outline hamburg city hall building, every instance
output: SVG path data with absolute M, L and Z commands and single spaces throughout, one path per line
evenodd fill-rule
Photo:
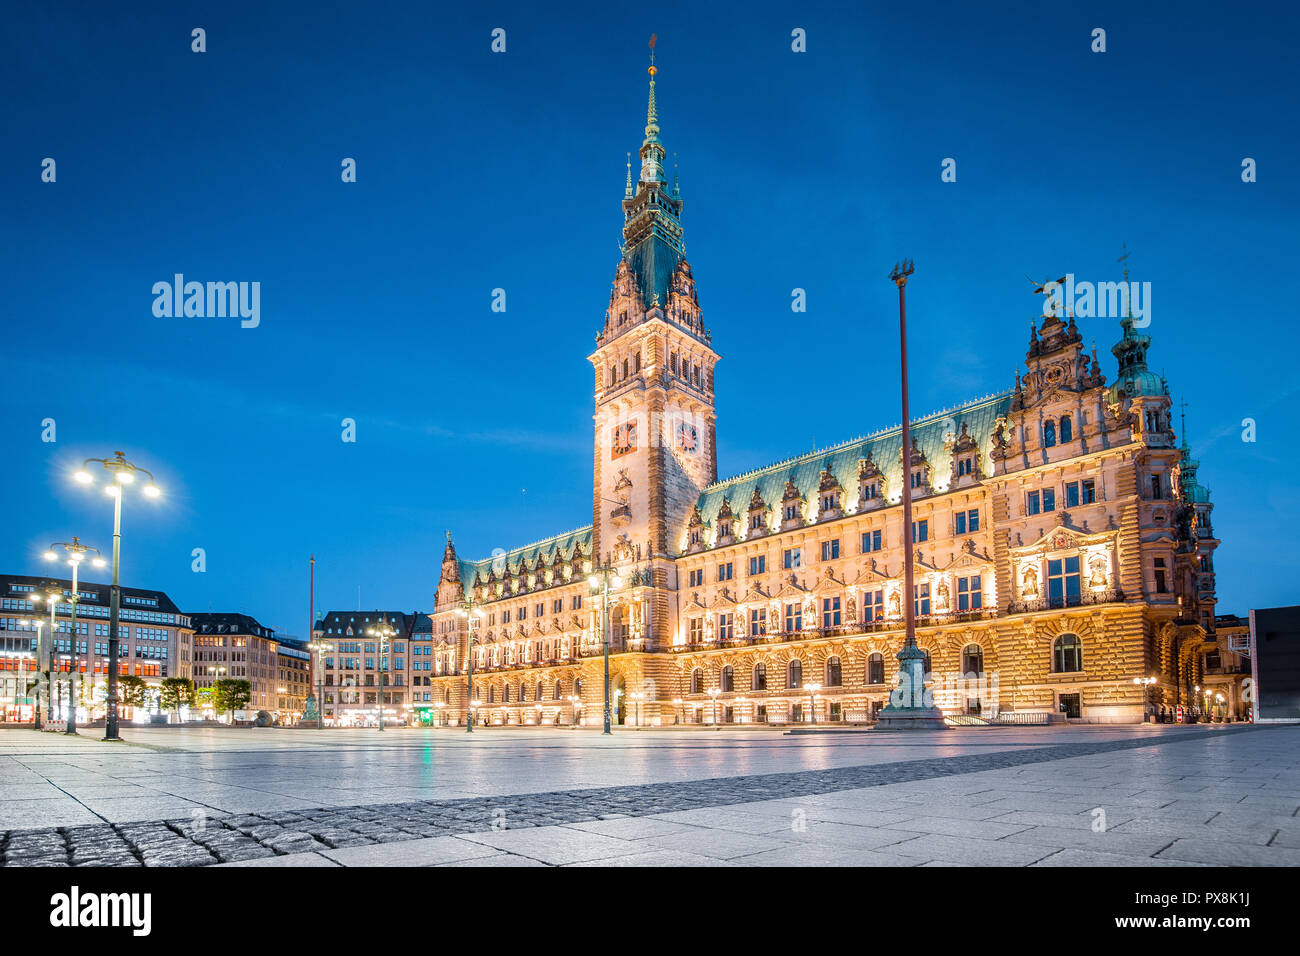
M 1034 322 L 1022 370 L 1008 390 L 914 420 L 912 460 L 903 462 L 898 427 L 719 481 L 715 421 L 716 352 L 684 251 L 681 192 L 666 172 L 652 67 L 639 173 L 629 162 L 623 205 L 624 244 L 593 353 L 594 417 L 591 521 L 586 526 L 483 560 L 463 560 L 448 534 L 432 618 L 434 674 L 426 680 L 446 724 L 601 726 L 604 702 L 604 623 L 607 610 L 613 720 L 618 725 L 866 723 L 889 701 L 903 641 L 903 601 L 912 601 L 933 702 L 955 720 L 1138 722 L 1163 708 L 1194 707 L 1205 648 L 1214 643 L 1215 589 L 1211 504 L 1188 445 L 1175 439 L 1168 384 L 1146 365 L 1151 340 L 1130 317 L 1116 323 L 1115 377 L 1109 383 L 1094 348 L 1086 352 L 1073 319 L 1047 315 Z M 913 494 L 914 589 L 903 594 L 902 485 L 906 480 Z

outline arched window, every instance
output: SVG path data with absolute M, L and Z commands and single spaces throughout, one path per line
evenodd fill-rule
M 979 675 L 983 673 L 983 655 L 982 648 L 977 644 L 968 644 L 962 649 L 962 675 Z
M 545 694 L 544 686 L 543 682 L 539 680 L 536 685 L 535 700 L 540 701 L 544 700 Z
M 842 682 L 842 668 L 841 659 L 837 656 L 833 656 L 827 659 L 825 666 L 825 685 L 829 687 L 834 686 L 841 686 Z
M 691 676 L 690 693 L 695 694 L 703 693 L 703 673 L 701 668 L 695 668 L 692 672 Z
M 1059 436 L 1062 443 L 1068 442 L 1072 440 L 1072 418 L 1068 415 L 1060 417 L 1059 426 Z
M 1056 431 L 1054 422 L 1049 420 L 1043 424 L 1043 447 L 1051 447 L 1056 445 Z
M 728 693 L 733 692 L 734 688 L 734 671 L 732 665 L 727 665 L 722 669 L 721 676 L 721 691 Z
M 507 683 L 503 688 L 503 692 L 502 699 L 503 703 L 510 703 L 510 687 Z
M 518 687 L 518 700 L 522 702 L 527 700 L 526 685 L 521 681 Z
M 1066 673 L 1083 671 L 1081 642 L 1078 636 L 1072 633 L 1064 633 L 1056 638 L 1053 647 L 1053 671 L 1059 673 Z
M 580 678 L 575 678 L 574 683 L 574 690 L 573 692 L 575 696 L 581 697 L 582 693 L 582 682 Z
M 751 679 L 751 690 L 756 691 L 762 691 L 767 689 L 766 666 L 762 662 L 754 666 Z
M 923 657 L 922 668 L 923 675 L 929 675 L 933 673 L 932 659 L 930 650 L 922 648 Z
M 882 654 L 878 653 L 873 653 L 868 657 L 867 674 L 867 683 L 874 685 L 884 684 L 884 662 Z
M 789 661 L 787 679 L 787 687 L 792 688 L 802 688 L 802 662 L 798 659 Z
M 553 699 L 557 701 L 561 699 L 562 693 L 561 682 L 557 679 L 554 684 L 553 695 Z
M 495 688 L 490 686 L 488 693 L 488 703 L 495 703 Z

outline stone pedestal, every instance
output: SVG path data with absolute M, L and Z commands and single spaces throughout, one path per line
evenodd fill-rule
M 890 696 L 890 703 L 878 713 L 876 729 L 888 731 L 897 730 L 947 730 L 948 726 L 939 708 L 925 703 L 924 678 L 924 654 L 915 646 L 905 646 L 897 656 L 900 663 L 900 683 Z

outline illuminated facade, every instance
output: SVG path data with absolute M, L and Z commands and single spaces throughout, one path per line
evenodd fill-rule
M 949 715 L 1057 715 L 1095 721 L 1137 721 L 1162 704 L 1187 703 L 1199 680 L 1215 619 L 1211 506 L 1188 447 L 1175 443 L 1167 384 L 1145 365 L 1150 341 L 1129 318 L 1119 325 L 1117 380 L 1108 385 L 1095 352 L 1086 353 L 1074 320 L 1045 316 L 1034 323 L 1023 371 L 1010 389 L 913 421 L 913 459 L 904 466 L 898 427 L 718 482 L 713 388 L 718 354 L 703 319 L 683 241 L 681 191 L 665 172 L 652 65 L 647 119 L 637 179 L 629 162 L 624 199 L 624 247 L 590 363 L 595 371 L 592 524 L 484 561 L 462 561 L 447 539 L 433 617 L 434 694 L 452 723 L 463 723 L 469 706 L 481 724 L 600 724 L 603 702 L 602 605 L 587 581 L 594 564 L 615 566 L 619 577 L 609 609 L 616 724 L 868 722 L 888 699 L 903 638 L 903 600 L 913 600 L 937 704 Z M 916 539 L 914 595 L 902 594 L 901 482 L 912 482 Z M 469 699 L 465 672 L 472 634 L 474 684 Z

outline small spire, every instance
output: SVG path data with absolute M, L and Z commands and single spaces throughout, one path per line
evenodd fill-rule
M 673 198 L 678 199 L 680 198 L 680 191 L 678 175 L 677 153 L 673 152 L 674 159 L 673 170 L 674 174 L 673 181 Z
M 627 167 L 625 191 L 625 198 L 632 199 L 635 194 L 631 171 L 630 156 L 630 151 L 627 154 Z

